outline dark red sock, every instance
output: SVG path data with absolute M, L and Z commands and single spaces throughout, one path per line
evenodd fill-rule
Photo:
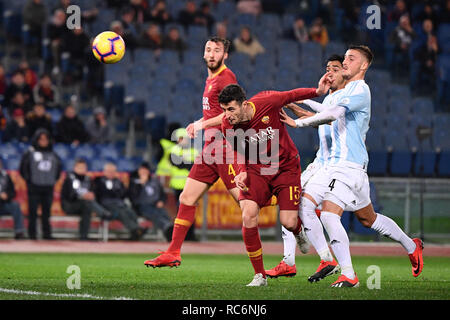
M 292 231 L 294 235 L 298 235 L 301 230 L 302 222 L 300 218 L 298 217 L 297 216 L 298 220 L 297 218 L 297 224 L 294 230 Z
M 260 273 L 265 277 L 266 276 L 263 264 L 262 246 L 260 237 L 258 227 L 248 228 L 242 227 L 243 238 L 246 248 L 249 257 L 255 272 L 255 274 Z
M 172 236 L 172 240 L 169 247 L 167 251 L 177 251 L 179 252 L 184 241 L 187 233 L 192 224 L 195 220 L 195 216 L 196 206 L 190 206 L 182 204 L 181 203 L 178 211 L 177 216 L 174 222 L 174 226 Z

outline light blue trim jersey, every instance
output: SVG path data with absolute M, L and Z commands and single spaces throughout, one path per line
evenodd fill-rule
M 332 126 L 328 124 L 325 124 L 318 126 L 319 148 L 316 154 L 316 158 L 322 166 L 329 160 L 332 143 L 331 130 Z M 338 100 L 341 95 L 343 90 L 341 89 L 330 94 L 325 97 L 322 103 L 323 107 L 329 107 L 334 105 L 340 100 Z
M 367 168 L 368 162 L 368 155 L 365 143 L 366 134 L 369 128 L 369 124 L 371 111 L 371 95 L 369 87 L 364 80 L 356 80 L 348 83 L 340 92 L 339 98 L 335 104 L 346 108 L 345 115 L 337 119 L 333 122 L 331 131 L 332 143 L 329 162 L 331 164 L 337 164 L 344 161 L 356 163 Z

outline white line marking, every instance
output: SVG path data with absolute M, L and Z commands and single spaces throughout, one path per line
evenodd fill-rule
M 14 289 L 0 288 L 0 292 L 15 294 L 32 295 L 37 295 L 48 296 L 66 298 L 82 298 L 86 299 L 105 300 L 134 300 L 133 298 L 125 297 L 110 297 L 112 298 L 91 295 L 89 294 L 62 294 L 43 292 L 18 290 Z

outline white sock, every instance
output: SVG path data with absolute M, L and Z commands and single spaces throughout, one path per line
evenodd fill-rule
M 342 272 L 341 273 L 350 279 L 354 279 L 355 275 L 352 264 L 349 246 L 349 239 L 347 233 L 342 225 L 340 216 L 336 214 L 330 212 L 322 211 L 321 216 L 321 220 L 329 236 L 330 240 L 331 247 L 335 255 L 337 260 L 341 267 Z
M 284 254 L 283 261 L 290 266 L 296 265 L 295 264 L 296 242 L 296 240 L 294 234 L 283 226 L 282 227 L 282 234 L 284 249 Z
M 393 240 L 401 243 L 401 244 L 409 254 L 413 253 L 416 248 L 415 242 L 405 234 L 397 224 L 390 218 L 379 213 L 376 213 L 377 217 L 371 227 L 374 230 L 385 236 L 386 236 Z
M 316 211 L 315 213 L 316 205 L 312 201 L 307 198 L 303 197 L 301 204 L 300 217 L 302 221 L 304 228 L 306 234 L 310 242 L 320 256 L 321 260 L 328 261 L 333 261 L 333 258 L 329 249 L 327 241 L 324 234 L 322 224 L 317 216 Z

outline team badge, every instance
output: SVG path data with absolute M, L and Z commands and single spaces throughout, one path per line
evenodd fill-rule
M 261 121 L 265 124 L 269 123 L 270 119 L 270 117 L 268 116 L 264 116 Z
M 211 91 L 212 87 L 212 85 L 209 85 L 208 90 L 208 92 Z

